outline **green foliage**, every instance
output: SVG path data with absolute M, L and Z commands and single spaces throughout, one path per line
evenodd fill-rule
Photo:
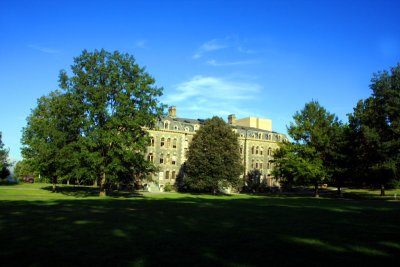
M 28 125 L 24 129 L 22 141 L 24 145 L 22 153 L 42 175 L 82 181 L 88 180 L 95 181 L 100 178 L 100 185 L 104 194 L 106 184 L 122 182 L 139 178 L 154 170 L 154 166 L 144 159 L 148 138 L 145 127 L 153 127 L 156 120 L 162 113 L 164 106 L 158 102 L 157 97 L 162 96 L 162 89 L 154 86 L 155 80 L 136 64 L 132 56 L 118 52 L 110 53 L 103 50 L 91 52 L 84 50 L 80 56 L 74 59 L 71 76 L 62 70 L 59 77 L 60 87 L 64 92 L 53 92 L 47 97 L 40 98 L 37 106 L 28 118 Z
M 22 153 L 25 163 L 29 170 L 48 178 L 66 175 L 75 175 L 74 171 L 79 170 L 79 165 L 77 161 L 77 154 L 71 151 L 72 146 L 77 148 L 74 151 L 78 152 L 78 142 L 81 137 L 80 124 L 81 113 L 78 108 L 78 102 L 69 94 L 63 94 L 59 91 L 55 91 L 46 96 L 41 97 L 38 101 L 37 107 L 33 109 L 30 115 L 27 119 L 27 126 L 23 129 L 22 144 L 23 144 Z
M 380 184 L 382 188 L 382 194 L 384 194 L 384 186 L 388 184 L 395 183 L 394 180 L 399 180 L 400 155 L 400 64 L 391 69 L 391 73 L 386 71 L 376 73 L 371 80 L 371 88 L 373 92 L 371 96 L 364 100 L 360 100 L 355 108 L 353 113 L 349 115 L 349 124 L 353 142 L 351 148 L 355 156 L 352 161 L 358 182 L 365 182 L 375 184 Z
M 238 138 L 229 125 L 224 122 L 221 118 L 213 117 L 214 118 L 205 120 L 204 124 L 194 136 L 188 151 L 188 157 L 185 169 L 185 175 L 183 181 L 184 185 L 190 190 L 216 192 L 220 189 L 231 186 L 237 188 L 239 185 L 240 180 L 239 176 L 242 172 L 243 168 L 240 158 Z
M 261 171 L 257 169 L 252 169 L 254 170 L 249 171 L 246 176 L 246 191 L 253 192 L 258 192 L 260 188 L 262 175 Z
M 27 160 L 23 160 L 17 162 L 14 169 L 14 174 L 16 178 L 21 179 L 26 176 L 30 175 L 34 175 L 34 171 L 32 167 Z
M 173 184 L 172 186 L 169 182 L 165 184 L 164 189 L 165 192 L 170 192 L 174 191 L 174 189 Z
M 319 155 L 313 147 L 300 144 L 288 143 L 284 143 L 280 145 L 280 147 L 274 154 L 274 159 L 275 167 L 272 174 L 276 177 L 280 177 L 283 183 L 290 188 L 293 185 L 317 185 L 327 181 L 328 173 L 323 161 Z
M 286 177 L 288 183 L 294 182 L 300 184 L 311 184 L 315 185 L 316 193 L 318 184 L 331 180 L 334 174 L 338 172 L 337 165 L 338 158 L 341 156 L 338 149 L 342 131 L 342 125 L 334 114 L 331 114 L 316 101 L 312 101 L 305 105 L 304 109 L 297 113 L 293 116 L 294 122 L 290 124 L 288 131 L 289 135 L 294 139 L 295 144 L 286 144 L 275 156 L 278 169 L 275 171 L 275 175 Z
M 4 144 L 2 141 L 2 134 L 0 131 L 0 179 L 3 179 L 10 175 L 10 172 L 8 168 L 11 165 L 8 160 L 8 156 L 9 150 L 5 148 L 4 149 Z

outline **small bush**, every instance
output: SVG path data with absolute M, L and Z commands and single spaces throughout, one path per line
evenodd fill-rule
M 164 187 L 164 191 L 167 192 L 175 191 L 174 190 L 173 184 L 172 186 L 170 183 L 166 183 Z
M 400 180 L 393 180 L 388 184 L 388 188 L 395 189 L 399 189 L 400 187 Z

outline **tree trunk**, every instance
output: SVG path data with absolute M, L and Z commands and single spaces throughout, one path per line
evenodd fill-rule
M 380 187 L 381 191 L 380 196 L 385 196 L 385 187 L 383 183 L 381 185 L 381 189 Z
M 53 176 L 52 179 L 52 192 L 55 193 L 56 191 L 56 189 L 57 177 Z
M 339 184 L 337 188 L 337 193 L 339 197 L 343 197 L 342 196 L 341 186 Z
M 105 197 L 106 195 L 106 187 L 105 189 L 106 175 L 104 171 L 103 174 L 101 176 L 100 185 L 100 189 L 99 196 L 101 197 Z
M 316 183 L 315 186 L 315 197 L 318 198 L 319 196 L 319 192 L 318 183 Z

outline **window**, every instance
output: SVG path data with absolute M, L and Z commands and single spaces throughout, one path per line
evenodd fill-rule
M 172 146 L 173 148 L 177 148 L 177 140 L 175 137 L 173 140 Z
M 153 162 L 154 158 L 153 153 L 149 153 L 147 159 L 148 161 Z
M 169 179 L 169 175 L 170 173 L 171 172 L 167 171 L 165 173 L 165 179 Z
M 165 144 L 165 139 L 163 136 L 160 141 L 160 145 L 162 148 Z
M 259 147 L 257 145 L 256 149 L 256 153 L 258 156 L 259 151 Z
M 262 169 L 263 169 L 263 163 L 261 161 L 259 164 L 259 168 Z
M 160 154 L 160 159 L 159 160 L 160 164 L 164 164 L 164 155 L 162 154 Z
M 176 131 L 178 131 L 178 126 L 176 124 L 174 127 L 175 132 Z
M 169 128 L 169 123 L 170 122 L 166 121 L 164 123 L 164 128 L 167 129 Z
M 262 139 L 262 134 L 260 133 L 258 133 L 258 139 Z
M 258 166 L 258 162 L 255 163 L 255 168 L 258 169 L 259 165 Z
M 176 156 L 172 156 L 172 163 L 171 161 L 172 165 L 176 165 Z
M 169 164 L 170 160 L 170 154 L 167 154 L 165 162 L 167 164 Z
M 263 155 L 263 147 L 260 147 L 260 155 Z
M 171 179 L 176 179 L 176 173 L 177 172 L 173 171 L 172 170 Z
M 155 146 L 155 141 L 154 137 L 151 137 L 150 140 L 150 146 L 153 147 Z
M 254 158 L 252 161 L 251 168 L 254 169 L 255 167 L 255 163 Z
M 185 131 L 188 132 L 189 131 L 189 127 L 185 127 Z
M 254 154 L 255 152 L 255 147 L 253 145 L 251 149 L 251 154 Z
M 271 156 L 272 154 L 272 150 L 273 149 L 269 148 L 268 149 L 267 155 Z
M 166 147 L 169 148 L 171 144 L 171 140 L 169 137 L 167 140 Z

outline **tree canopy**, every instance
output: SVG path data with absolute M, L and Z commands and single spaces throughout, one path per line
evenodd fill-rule
M 349 125 L 352 132 L 353 143 L 352 144 L 352 151 L 356 156 L 353 160 L 354 167 L 357 171 L 355 173 L 359 181 L 381 184 L 381 195 L 384 195 L 385 185 L 399 181 L 400 153 L 400 64 L 395 67 L 391 68 L 390 73 L 386 71 L 376 73 L 371 80 L 372 95 L 367 99 L 359 101 L 352 114 L 349 114 Z
M 62 70 L 59 75 L 60 91 L 52 92 L 49 96 L 39 99 L 38 105 L 28 118 L 28 123 L 23 133 L 23 155 L 33 163 L 43 174 L 60 177 L 91 178 L 100 181 L 101 194 L 105 195 L 105 187 L 107 183 L 128 179 L 133 180 L 135 175 L 147 173 L 154 169 L 152 164 L 144 159 L 148 138 L 145 127 L 153 127 L 157 118 L 162 115 L 164 106 L 160 104 L 157 98 L 162 95 L 162 89 L 154 86 L 155 81 L 143 68 L 139 67 L 134 58 L 127 54 L 122 54 L 117 51 L 110 53 L 104 50 L 89 52 L 84 50 L 80 56 L 74 59 L 74 63 L 71 67 L 72 74 Z
M 8 168 L 10 165 L 8 158 L 8 156 L 9 150 L 4 147 L 4 143 L 2 141 L 2 134 L 0 131 L 0 179 L 6 178 L 10 173 L 9 169 Z
M 290 184 L 311 184 L 315 186 L 315 195 L 318 196 L 318 185 L 326 182 L 330 180 L 334 172 L 335 160 L 337 156 L 337 140 L 340 132 L 341 124 L 335 115 L 331 114 L 316 101 L 312 101 L 306 104 L 302 110 L 295 113 L 293 117 L 294 121 L 288 128 L 288 133 L 293 139 L 295 143 L 289 143 L 283 144 L 274 155 L 275 161 L 275 168 L 274 175 L 281 178 L 286 182 Z
M 189 147 L 184 179 L 184 185 L 190 190 L 206 191 L 214 193 L 225 187 L 238 187 L 240 182 L 240 176 L 244 170 L 241 162 L 239 149 L 238 136 L 232 131 L 231 127 L 218 117 L 212 117 L 214 118 L 205 120 L 204 124 L 195 135 Z

